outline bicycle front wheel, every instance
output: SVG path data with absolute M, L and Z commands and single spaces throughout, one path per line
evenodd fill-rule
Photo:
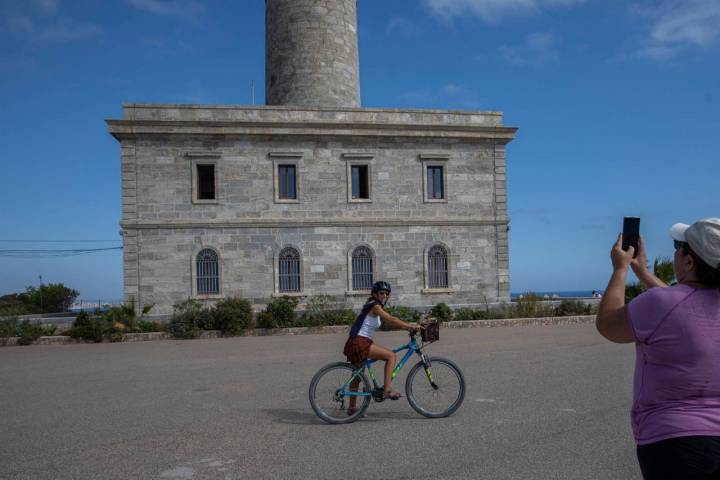
M 337 362 L 321 368 L 312 379 L 309 389 L 309 401 L 314 412 L 323 420 L 332 424 L 344 424 L 353 422 L 362 416 L 369 405 L 371 398 L 369 394 L 372 390 L 368 379 L 364 372 L 359 372 L 355 377 L 355 382 L 351 381 L 357 369 L 352 364 L 343 362 Z M 367 393 L 367 395 L 353 395 L 354 392 Z
M 465 381 L 462 373 L 458 366 L 448 359 L 437 357 L 429 357 L 430 366 L 426 369 L 422 361 L 418 362 L 409 372 L 406 381 L 406 394 L 411 407 L 423 416 L 430 418 L 436 418 L 447 417 L 456 411 L 462 404 L 465 394 Z

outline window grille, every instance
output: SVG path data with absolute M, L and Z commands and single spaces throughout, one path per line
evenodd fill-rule
M 373 265 L 372 254 L 368 247 L 361 246 L 356 248 L 352 254 L 352 287 L 354 291 L 365 290 L 369 290 L 372 288 L 373 278 Z
M 282 250 L 279 257 L 279 292 L 301 292 L 300 262 L 300 254 L 293 248 L 289 247 Z
M 219 283 L 219 265 L 217 253 L 211 249 L 204 249 L 198 253 L 196 260 L 196 272 L 197 294 L 220 294 Z
M 428 253 L 428 271 L 429 275 L 428 284 L 428 288 L 448 288 L 449 284 L 448 279 L 448 273 L 447 262 L 448 258 L 447 251 L 442 246 L 436 245 L 431 248 Z
M 444 199 L 443 170 L 443 166 L 427 166 L 427 195 L 428 199 Z
M 294 200 L 297 199 L 296 178 L 296 169 L 295 165 L 281 165 L 278 167 L 279 195 L 279 199 L 290 199 Z

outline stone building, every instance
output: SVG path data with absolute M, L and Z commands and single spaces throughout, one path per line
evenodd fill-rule
M 258 307 L 274 296 L 334 295 L 357 307 L 365 300 L 371 282 L 382 278 L 393 285 L 392 303 L 414 306 L 476 304 L 509 300 L 508 233 L 505 145 L 513 139 L 517 128 L 503 126 L 501 112 L 361 108 L 356 27 L 356 0 L 266 0 L 266 107 L 232 106 L 125 104 L 122 119 L 107 121 L 110 133 L 120 142 L 121 152 L 125 299 L 134 298 L 138 305 L 155 303 L 155 313 L 170 313 L 174 304 L 190 297 L 210 301 L 234 295 L 253 300 Z

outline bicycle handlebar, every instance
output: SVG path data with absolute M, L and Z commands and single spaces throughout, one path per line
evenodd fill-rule
M 424 329 L 425 329 L 425 325 L 421 323 L 418 323 L 419 326 L 420 324 L 421 330 L 420 330 L 413 329 L 408 331 L 409 336 L 412 338 L 414 337 Z

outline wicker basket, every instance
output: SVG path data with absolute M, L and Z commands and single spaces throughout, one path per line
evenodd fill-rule
M 421 331 L 421 337 L 423 342 L 428 343 L 434 342 L 439 340 L 439 336 L 440 324 L 437 320 L 432 320 L 423 324 L 424 327 Z

